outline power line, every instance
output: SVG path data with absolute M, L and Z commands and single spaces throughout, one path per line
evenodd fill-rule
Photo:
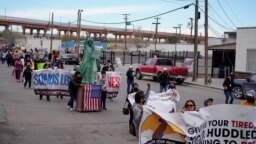
M 217 21 L 208 15 L 208 18 L 221 27 L 227 30 L 235 30 L 233 29 L 228 28 Z M 203 9 L 200 7 L 198 8 L 204 13 L 205 13 Z
M 229 8 L 231 12 L 238 22 L 242 25 L 243 25 L 239 18 L 237 16 L 234 12 L 229 3 L 228 0 L 225 0 L 225 1 Z
M 172 12 L 176 11 L 180 9 L 186 9 L 190 7 L 192 5 L 194 5 L 194 3 L 191 3 L 189 4 L 178 8 L 165 12 L 155 15 L 139 19 L 135 20 L 128 21 L 130 22 L 134 22 L 143 21 L 149 19 L 158 17 Z M 96 24 L 123 24 L 126 22 L 114 22 L 108 23 L 100 22 L 96 22 L 88 20 L 81 19 L 83 20 L 81 21 L 83 21 Z
M 212 6 L 210 3 L 208 3 L 211 8 L 216 16 L 224 23 L 229 27 L 233 27 L 229 25 L 228 24 L 217 12 Z
M 225 10 L 223 8 L 220 2 L 218 1 L 220 0 L 217 0 L 218 3 L 224 13 L 233 26 L 236 28 L 236 26 L 227 14 Z

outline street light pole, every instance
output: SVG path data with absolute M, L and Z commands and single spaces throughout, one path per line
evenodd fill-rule
M 79 8 L 78 13 L 77 28 L 77 39 L 76 52 L 79 57 L 80 40 L 80 36 L 81 28 L 81 13 L 84 11 L 80 9 Z
M 128 16 L 131 14 L 122 14 L 126 17 L 124 18 L 125 22 L 125 36 L 124 34 L 125 42 L 125 50 L 127 50 L 127 41 L 126 37 L 127 33 L 127 26 Z
M 173 27 L 175 30 L 176 41 L 175 42 L 175 48 L 174 61 L 174 66 L 176 66 L 176 60 L 177 46 L 177 40 L 178 42 L 177 35 L 177 29 L 180 27 Z
M 197 51 L 198 45 L 198 6 L 199 8 L 198 3 L 199 3 L 198 0 L 194 0 L 196 1 L 195 4 L 195 22 L 194 37 L 194 54 L 193 58 L 194 62 L 193 69 L 193 74 L 192 81 L 196 81 L 197 80 L 197 76 L 198 70 L 197 71 L 198 65 L 198 55 Z
M 53 40 L 53 23 L 54 17 L 54 13 L 52 13 L 52 17 L 51 26 L 51 35 L 50 48 L 50 54 L 52 52 Z
M 155 32 L 155 39 L 154 37 L 155 41 L 155 50 L 156 52 L 157 39 L 158 35 L 157 37 L 158 33 L 158 25 L 162 23 L 160 23 L 158 22 L 160 18 L 161 17 L 156 17 L 155 20 L 156 18 L 156 23 L 151 23 L 156 25 Z

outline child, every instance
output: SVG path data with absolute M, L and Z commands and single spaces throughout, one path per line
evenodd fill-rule
M 107 110 L 106 105 L 106 100 L 107 88 L 107 84 L 106 71 L 102 70 L 101 73 L 100 86 L 101 84 L 101 105 L 104 110 Z
M 31 65 L 27 65 L 25 71 L 23 73 L 23 77 L 25 80 L 24 87 L 25 89 L 28 81 L 29 84 L 29 88 L 31 88 L 31 84 L 32 70 L 30 66 Z

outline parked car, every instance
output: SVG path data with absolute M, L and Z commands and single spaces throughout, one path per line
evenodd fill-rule
M 253 74 L 247 78 L 245 79 L 235 79 L 234 82 L 234 87 L 233 89 L 234 93 L 234 97 L 238 99 L 242 99 L 245 98 L 246 92 L 248 90 L 252 89 L 256 90 L 256 73 Z
M 59 61 L 60 59 L 63 63 L 68 64 L 77 64 L 78 66 L 79 62 L 80 62 L 78 57 L 77 54 L 64 54 L 60 57 Z
M 145 52 L 139 51 L 130 51 L 129 54 L 131 56 L 140 56 L 138 55 L 142 56 L 145 56 Z
M 179 84 L 182 84 L 187 76 L 188 76 L 188 68 L 186 67 L 180 67 L 174 66 L 172 61 L 171 59 L 163 58 L 149 58 L 145 63 L 138 65 L 138 68 L 136 68 L 136 78 L 138 79 L 142 79 L 144 75 L 145 76 L 149 76 L 153 77 L 154 80 L 158 80 L 159 75 L 161 74 L 164 68 L 167 68 L 167 72 L 168 72 L 172 81 L 176 81 L 178 85 Z

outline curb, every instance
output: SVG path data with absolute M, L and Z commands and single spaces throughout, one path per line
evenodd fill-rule
M 207 85 L 203 85 L 194 83 L 186 82 L 184 80 L 184 84 L 192 85 L 197 86 L 208 88 L 219 90 L 224 90 L 221 88 L 219 88 Z
M 0 102 L 0 124 L 4 124 L 7 123 L 7 114 L 6 110 L 2 104 Z

